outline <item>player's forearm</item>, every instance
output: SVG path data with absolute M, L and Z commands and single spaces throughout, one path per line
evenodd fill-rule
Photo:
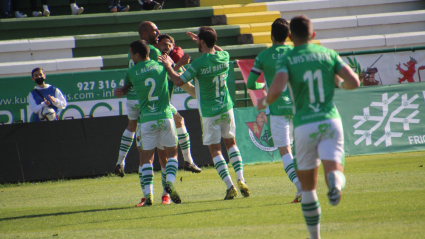
M 267 94 L 266 101 L 267 104 L 269 105 L 275 102 L 280 96 L 281 95 L 281 91 L 279 92 L 271 87 L 273 87 L 273 85 L 272 85 Z M 274 90 L 271 90 L 272 89 Z
M 338 71 L 338 76 L 340 77 L 336 77 L 335 80 L 338 86 L 343 89 L 350 90 L 358 88 L 360 86 L 360 82 L 358 76 L 350 67 L 346 66 L 345 66 Z
M 180 87 L 181 86 L 185 84 L 185 82 L 181 79 L 179 74 L 177 74 L 171 66 L 171 65 L 164 64 L 164 66 L 166 69 L 170 78 L 171 78 L 175 85 Z
M 264 86 L 263 84 L 256 82 L 259 76 L 260 75 L 258 75 L 254 73 L 250 72 L 249 76 L 247 80 L 247 88 L 251 90 L 258 90 L 263 88 Z
M 283 72 L 278 72 L 275 76 L 275 77 L 272 84 L 268 90 L 266 101 L 267 104 L 269 105 L 276 101 L 280 96 L 284 88 L 287 83 L 288 79 L 288 77 L 287 73 Z
M 182 90 L 183 89 L 194 98 L 196 99 L 196 96 L 195 87 L 189 82 L 181 86 Z
M 174 70 L 177 71 L 185 65 L 186 61 L 182 60 L 179 60 L 174 66 Z
M 217 51 L 223 51 L 223 49 L 216 45 L 215 44 L 214 49 Z
M 125 95 L 127 95 L 128 91 L 128 90 L 130 86 L 125 85 L 121 87 L 119 87 L 114 89 L 114 95 L 117 97 L 121 97 Z

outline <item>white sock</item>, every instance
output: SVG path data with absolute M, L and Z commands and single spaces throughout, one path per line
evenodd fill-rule
M 185 161 L 191 164 L 193 161 L 190 150 L 190 139 L 189 135 L 185 126 L 175 129 L 177 130 L 178 140 L 182 153 L 184 160 Z
M 70 5 L 72 10 L 73 9 L 79 7 L 75 4 L 77 3 L 72 3 Z
M 143 164 L 142 169 L 143 175 L 142 175 L 145 187 L 145 191 L 146 195 L 151 194 L 153 195 L 153 181 L 154 173 L 152 164 L 146 163 L 147 164 Z
M 146 198 L 145 188 L 143 179 L 143 175 L 142 173 L 143 171 L 142 166 L 139 166 L 139 178 L 142 191 L 143 194 L 143 198 Z
M 219 155 L 213 158 L 214 166 L 222 179 L 225 183 L 227 187 L 227 189 L 230 189 L 233 185 L 233 183 L 229 173 L 227 164 L 225 160 L 222 155 Z
M 230 148 L 228 152 L 230 161 L 234 169 L 238 180 L 243 180 L 241 181 L 245 182 L 243 174 L 243 161 L 239 150 L 237 146 L 235 145 Z
M 319 239 L 320 237 L 320 226 L 321 210 L 320 203 L 319 203 L 317 195 L 316 190 L 311 190 L 313 191 L 302 191 L 302 195 L 301 204 L 302 212 L 304 216 L 306 222 L 307 228 L 310 234 L 310 238 L 313 239 Z
M 294 162 L 293 155 L 290 153 L 288 153 L 284 155 L 283 154 L 282 159 L 283 167 L 287 175 L 291 182 L 293 182 L 297 189 L 297 194 L 301 193 L 302 189 L 301 190 L 301 185 L 294 169 L 294 165 L 293 160 Z
M 43 5 L 43 9 L 49 11 L 48 5 Z
M 118 158 L 117 165 L 119 164 L 123 165 L 124 168 L 125 164 L 125 159 L 130 149 L 134 139 L 135 132 L 132 132 L 126 129 L 123 134 L 122 137 L 121 141 L 119 154 Z
M 176 158 L 168 158 L 166 166 L 166 181 L 174 184 L 176 176 L 176 175 L 178 168 L 178 162 Z

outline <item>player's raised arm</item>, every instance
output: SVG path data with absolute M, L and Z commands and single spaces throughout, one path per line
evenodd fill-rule
M 195 34 L 191 32 L 186 32 L 187 35 L 192 38 L 193 41 L 197 41 L 198 40 L 198 36 Z
M 276 74 L 273 82 L 268 91 L 267 96 L 259 100 L 257 105 L 257 109 L 260 110 L 264 109 L 269 105 L 276 101 L 280 96 L 282 92 L 288 81 L 288 74 L 285 72 L 280 71 Z
M 198 39 L 199 39 L 197 35 L 191 32 L 186 32 L 187 35 L 192 38 L 193 41 L 197 42 L 198 45 Z M 219 51 L 223 51 L 223 49 L 216 45 L 214 45 L 214 50 Z
M 358 88 L 360 85 L 360 83 L 358 75 L 347 65 L 346 65 L 340 69 L 336 74 L 340 77 L 335 77 L 335 84 L 339 86 L 339 88 L 345 89 L 348 90 L 352 90 Z
M 163 64 L 168 73 L 168 74 L 176 86 L 180 86 L 179 87 L 185 84 L 185 83 L 180 77 L 180 75 L 175 72 L 172 66 L 174 62 L 172 60 L 168 55 L 162 55 L 158 57 L 158 60 L 162 61 Z
M 247 88 L 251 90 L 256 90 L 263 89 L 265 85 L 265 84 L 260 83 L 256 82 L 258 79 L 260 75 L 255 73 L 254 74 L 253 68 L 249 74 L 247 81 Z
M 189 64 L 190 62 L 190 58 L 189 54 L 185 53 L 181 59 L 175 64 L 174 69 L 174 70 L 178 71 L 179 69 L 185 65 Z

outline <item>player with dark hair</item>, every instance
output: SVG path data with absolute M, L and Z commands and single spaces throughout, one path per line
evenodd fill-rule
M 130 46 L 130 57 L 135 64 L 126 72 L 125 86 L 115 89 L 116 96 L 120 97 L 126 94 L 130 86 L 134 89 L 139 100 L 140 108 L 140 114 L 138 131 L 138 135 L 144 135 L 140 139 L 139 145 L 140 151 L 140 159 L 139 174 L 143 179 L 141 179 L 142 188 L 145 198 L 140 206 L 153 205 L 153 164 L 155 149 L 160 145 L 164 148 L 166 155 L 166 164 L 165 168 L 166 174 L 166 181 L 163 185 L 165 189 L 170 195 L 171 200 L 175 203 L 181 203 L 181 199 L 174 187 L 175 180 L 178 167 L 177 154 L 177 144 L 176 131 L 169 99 L 167 73 L 162 64 L 150 59 L 149 54 L 150 50 L 148 44 L 143 40 L 134 41 Z
M 349 66 L 345 64 L 336 52 L 310 42 L 315 36 L 310 19 L 304 15 L 293 17 L 290 23 L 291 38 L 295 48 L 278 61 L 276 75 L 273 83 L 269 89 L 267 97 L 259 100 L 257 107 L 260 111 L 281 97 L 282 91 L 288 83 L 296 111 L 293 118 L 295 146 L 295 169 L 302 186 L 302 194 L 301 207 L 311 239 L 320 238 L 320 225 L 321 209 L 316 192 L 318 171 L 319 164 L 323 163 L 325 179 L 329 188 L 328 197 L 330 204 L 336 206 L 340 201 L 345 184 L 344 167 L 344 145 L 342 122 L 339 114 L 333 102 L 335 86 L 348 90 L 357 88 L 360 84 L 358 77 Z
M 293 158 L 291 147 L 290 126 L 293 113 L 293 105 L 290 99 L 289 90 L 285 86 L 278 100 L 266 108 L 266 111 L 271 130 L 271 134 L 274 146 L 278 147 L 282 160 L 284 169 L 289 178 L 294 184 L 297 190 L 293 203 L 301 202 L 301 184 L 299 181 L 294 169 Z M 253 90 L 263 89 L 263 84 L 255 82 L 263 71 L 267 91 L 269 90 L 276 73 L 276 65 L 278 60 L 286 55 L 294 47 L 284 44 L 289 34 L 289 24 L 285 19 L 279 18 L 273 22 L 271 29 L 271 37 L 273 44 L 271 47 L 263 51 L 256 57 L 253 68 L 252 68 L 247 81 L 247 88 Z
M 194 163 L 190 150 L 191 146 L 190 141 L 190 136 L 187 131 L 185 124 L 184 118 L 180 115 L 175 107 L 171 104 L 174 119 L 176 126 L 178 135 L 179 143 L 182 153 L 184 161 L 183 169 L 194 173 L 200 173 L 201 169 Z M 158 36 L 158 42 L 155 47 L 160 51 L 162 55 L 165 54 L 169 55 L 175 63 L 173 69 L 179 72 L 183 72 L 183 65 L 189 64 L 189 57 L 183 57 L 183 50 L 179 47 L 175 47 L 175 43 L 174 38 L 166 34 L 162 34 Z M 196 98 L 195 91 L 193 85 L 189 83 L 181 87 L 194 98 Z M 172 98 L 175 86 L 171 80 L 168 82 L 169 86 L 170 100 Z
M 229 154 L 229 159 L 232 164 L 236 174 L 238 182 L 238 187 L 244 197 L 250 196 L 250 191 L 245 182 L 243 175 L 243 161 L 235 141 L 235 122 L 233 112 L 233 104 L 226 84 L 229 68 L 229 53 L 215 45 L 217 38 L 215 30 L 209 27 L 200 27 L 197 35 L 189 32 L 187 33 L 192 39 L 196 41 L 200 52 L 203 53 L 201 57 L 193 61 L 182 75 L 175 73 L 172 67 L 172 61 L 169 56 L 164 55 L 160 57 L 171 78 L 177 86 L 182 86 L 194 78 L 196 87 L 196 96 L 200 113 L 203 131 L 203 144 L 208 146 L 216 169 L 221 178 L 225 183 L 227 188 L 225 200 L 232 199 L 237 196 L 238 192 L 234 186 L 228 170 L 227 164 L 222 155 L 220 142 L 222 137 Z

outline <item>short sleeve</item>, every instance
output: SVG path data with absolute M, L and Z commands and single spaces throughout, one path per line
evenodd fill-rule
M 158 56 L 162 55 L 161 54 L 161 53 L 157 48 L 153 47 L 151 48 L 150 49 L 150 53 L 149 55 L 150 59 L 158 62 Z
M 334 66 L 334 73 L 337 73 L 340 69 L 346 65 L 347 65 L 342 59 L 339 55 L 339 54 L 334 51 L 331 51 L 332 56 L 332 60 L 333 58 L 335 63 Z

